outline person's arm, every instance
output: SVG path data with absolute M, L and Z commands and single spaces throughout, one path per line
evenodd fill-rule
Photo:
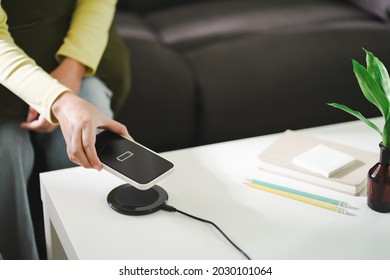
M 67 58 L 73 59 L 86 67 L 85 71 L 87 76 L 93 75 L 97 68 L 107 44 L 109 35 L 109 29 L 112 23 L 115 11 L 117 0 L 77 0 L 71 23 L 63 44 L 57 52 L 56 57 L 58 61 L 62 61 L 62 59 Z
M 81 99 L 39 67 L 19 48 L 14 43 L 8 31 L 8 27 L 6 23 L 6 15 L 0 4 L 0 83 L 11 90 L 46 118 L 53 123 L 59 122 L 67 147 L 67 152 L 70 159 L 74 162 L 88 168 L 94 167 L 99 170 L 103 167 L 97 155 L 94 145 L 96 140 L 95 135 L 97 128 L 103 128 L 111 130 L 122 135 L 130 137 L 125 126 L 109 118 L 89 103 Z
M 116 0 L 78 0 L 76 4 L 69 29 L 62 45 L 56 53 L 56 58 L 60 63 L 50 74 L 62 84 L 71 89 L 74 94 L 78 94 L 82 80 L 86 76 L 94 74 L 97 68 L 108 41 L 108 34 L 113 18 L 115 10 Z M 39 132 L 50 132 L 56 128 L 44 119 L 35 109 L 30 107 L 26 120 L 20 125 L 26 129 Z
M 71 90 L 73 94 L 78 94 L 82 80 L 84 76 L 85 71 L 85 67 L 81 64 L 73 59 L 65 58 L 55 70 L 50 73 L 52 77 L 58 80 L 62 84 L 67 86 Z M 21 127 L 28 130 L 39 132 L 49 133 L 55 130 L 56 126 L 47 121 L 44 116 L 39 114 L 37 110 L 30 106 L 28 112 L 27 116 L 25 121 L 21 123 Z
M 0 5 L 0 83 L 13 92 L 41 114 L 52 123 L 58 123 L 51 111 L 51 105 L 61 94 L 70 90 L 53 78 L 47 73 L 37 66 L 34 61 L 25 54 L 14 42 L 10 34 L 6 23 L 7 17 L 5 12 Z

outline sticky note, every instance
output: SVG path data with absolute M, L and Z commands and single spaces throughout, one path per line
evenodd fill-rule
M 320 144 L 304 152 L 297 156 L 292 159 L 293 164 L 318 174 L 322 175 L 326 177 L 330 177 L 341 170 L 352 165 L 355 161 L 355 158 L 350 155 L 340 151 L 333 149 L 321 144 Z

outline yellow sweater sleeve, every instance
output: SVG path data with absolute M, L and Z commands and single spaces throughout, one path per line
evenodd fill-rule
M 6 22 L 7 18 L 5 11 L 2 9 L 0 1 L 0 83 L 18 96 L 35 109 L 53 124 L 57 122 L 51 112 L 51 107 L 58 96 L 69 89 L 61 84 L 42 69 L 18 47 L 15 44 L 8 30 L 8 26 Z
M 108 33 L 114 16 L 117 0 L 77 0 L 75 12 L 74 12 L 70 27 L 63 44 L 58 51 L 56 55 L 57 60 L 59 61 L 64 57 L 69 57 L 83 64 L 87 69 L 86 75 L 89 76 L 95 73 L 108 41 Z

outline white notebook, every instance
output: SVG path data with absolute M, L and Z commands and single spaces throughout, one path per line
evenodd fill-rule
M 262 152 L 258 155 L 259 163 L 259 167 L 264 170 L 284 176 L 311 183 L 314 185 L 328 188 L 350 194 L 357 195 L 366 187 L 366 179 L 368 171 L 379 159 L 379 154 L 374 153 L 328 141 L 323 140 L 308 136 L 303 133 L 286 130 L 278 139 Z M 318 145 L 322 145 L 336 151 L 352 156 L 355 160 L 351 164 L 347 164 L 337 171 L 327 177 L 311 170 L 308 170 L 307 166 L 304 168 L 293 163 L 293 159 L 303 154 L 313 148 L 317 147 Z M 315 161 L 320 160 L 316 157 Z

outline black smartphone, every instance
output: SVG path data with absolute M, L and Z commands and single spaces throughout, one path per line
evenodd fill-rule
M 95 147 L 99 158 L 103 164 L 103 169 L 104 169 L 120 178 L 131 185 L 142 190 L 146 190 L 168 175 L 172 173 L 174 169 L 174 164 L 151 150 L 132 140 L 107 130 L 104 130 L 97 134 Z

